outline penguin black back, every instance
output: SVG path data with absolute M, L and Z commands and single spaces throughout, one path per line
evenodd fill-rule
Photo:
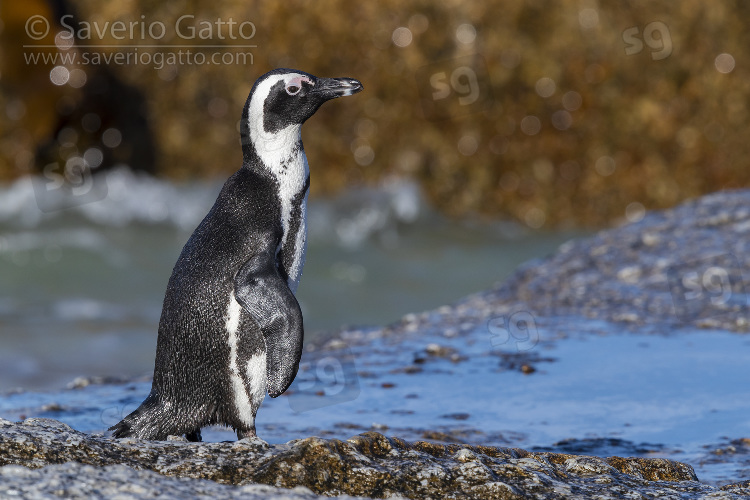
M 363 90 L 359 81 L 347 78 L 320 78 L 297 70 L 277 69 L 257 79 L 243 108 L 241 127 L 243 166 L 226 181 L 214 205 L 183 248 L 168 283 L 160 321 L 152 391 L 138 409 L 111 428 L 114 436 L 161 440 L 170 435 L 186 435 L 189 440 L 200 440 L 200 428 L 217 423 L 235 428 L 239 438 L 255 435 L 255 416 L 267 392 L 274 398 L 286 391 L 297 373 L 303 343 L 303 319 L 295 294 L 302 273 L 306 244 L 306 202 L 309 185 L 309 169 L 301 139 L 301 126 L 326 101 Z

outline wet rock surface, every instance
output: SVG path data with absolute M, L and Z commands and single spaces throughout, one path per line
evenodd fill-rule
M 442 445 L 424 442 L 409 443 L 373 432 L 355 436 L 345 441 L 312 437 L 279 445 L 270 445 L 258 439 L 221 443 L 188 443 L 184 441 L 148 442 L 137 440 L 115 440 L 77 432 L 66 425 L 50 419 L 29 419 L 22 423 L 0 421 L 0 474 L 3 479 L 0 492 L 64 491 L 84 494 L 94 490 L 126 493 L 136 498 L 145 498 L 157 494 L 184 494 L 195 497 L 214 494 L 229 497 L 259 498 L 278 494 L 283 498 L 318 498 L 312 492 L 330 495 L 357 495 L 378 498 L 405 496 L 411 498 L 588 498 L 620 498 L 628 492 L 638 491 L 642 498 L 686 498 L 714 494 L 714 498 L 735 498 L 747 485 L 736 485 L 719 490 L 700 483 L 689 465 L 669 460 L 613 457 L 606 459 L 557 453 L 536 453 L 517 449 L 459 445 Z M 298 490 L 284 491 L 245 486 L 255 483 Z M 20 469 L 17 465 L 43 470 L 36 472 Z M 84 465 L 53 465 L 77 462 Z M 221 485 L 234 485 L 241 488 L 228 488 Z
M 509 303 L 521 301 L 541 316 L 581 315 L 586 317 L 641 325 L 654 322 L 713 328 L 742 332 L 750 331 L 750 312 L 748 308 L 749 275 L 745 272 L 750 266 L 750 190 L 736 190 L 715 193 L 686 203 L 670 210 L 648 213 L 640 222 L 601 232 L 592 238 L 572 241 L 564 245 L 551 258 L 527 263 L 508 280 L 484 296 L 484 300 L 496 303 Z
M 523 265 L 508 279 L 489 290 L 474 294 L 454 304 L 423 313 L 409 315 L 383 331 L 387 334 L 421 330 L 437 325 L 456 333 L 476 328 L 500 314 L 527 311 L 538 317 L 556 317 L 575 316 L 621 323 L 636 327 L 658 324 L 668 327 L 692 326 L 742 332 L 750 332 L 750 309 L 748 305 L 750 254 L 750 190 L 730 190 L 715 193 L 689 201 L 670 210 L 648 212 L 641 221 L 602 231 L 593 237 L 569 241 L 548 258 L 532 260 Z

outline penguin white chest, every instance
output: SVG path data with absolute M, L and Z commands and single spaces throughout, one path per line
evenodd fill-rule
M 309 181 L 309 168 L 306 156 L 300 141 L 288 157 L 280 163 L 280 167 L 274 173 L 278 181 L 281 210 L 281 224 L 283 231 L 282 238 L 277 250 L 277 255 L 280 251 L 288 276 L 288 285 L 295 294 L 301 277 L 304 264 L 306 249 L 306 209 Z

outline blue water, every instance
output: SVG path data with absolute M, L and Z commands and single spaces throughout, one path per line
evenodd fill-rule
M 314 435 L 344 439 L 368 429 L 411 440 L 434 438 L 427 430 L 455 434 L 462 442 L 601 455 L 664 457 L 691 463 L 702 481 L 722 485 L 747 477 L 748 454 L 729 455 L 720 459 L 709 452 L 729 440 L 750 435 L 750 399 L 747 390 L 750 380 L 750 337 L 719 331 L 678 330 L 664 334 L 653 331 L 634 333 L 615 324 L 597 323 L 593 329 L 589 320 L 572 318 L 538 318 L 539 342 L 527 352 L 536 371 L 528 375 L 500 364 L 501 355 L 515 352 L 493 347 L 489 331 L 484 327 L 448 337 L 438 331 L 427 331 L 396 339 L 378 339 L 326 353 L 305 354 L 303 367 L 288 396 L 266 399 L 257 417 L 258 435 L 273 444 Z M 53 417 L 85 432 L 102 432 L 138 406 L 150 388 L 148 380 L 121 385 L 104 385 L 51 393 L 19 393 L 0 398 L 0 417 L 15 420 L 33 416 Z M 460 362 L 424 354 L 429 345 L 436 343 L 459 354 Z M 232 431 L 216 427 L 204 430 L 205 441 L 235 440 Z M 403 368 L 412 365 L 416 356 L 424 359 L 419 373 L 404 373 Z M 560 443 L 577 443 L 577 449 L 559 449 Z
M 77 376 L 138 376 L 152 371 L 158 323 L 166 283 L 182 247 L 215 200 L 222 182 L 175 184 L 118 170 L 107 174 L 107 197 L 94 201 L 71 198 L 58 200 L 61 210 L 50 210 L 50 201 L 41 205 L 32 180 L 23 179 L 0 190 L 0 391 L 18 387 L 33 389 L 60 388 Z M 432 213 L 413 184 L 392 182 L 378 188 L 354 190 L 334 199 L 312 199 L 309 204 L 309 247 L 302 281 L 297 295 L 303 309 L 307 343 L 343 325 L 382 325 L 398 320 L 403 314 L 434 308 L 485 288 L 508 276 L 517 265 L 531 257 L 549 254 L 575 232 L 539 233 L 510 224 L 449 220 Z

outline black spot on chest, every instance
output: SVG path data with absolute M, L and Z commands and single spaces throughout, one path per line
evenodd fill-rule
M 284 159 L 282 161 L 279 167 L 279 172 L 282 174 L 287 174 L 291 168 L 297 168 L 297 164 L 305 161 L 301 156 L 303 148 L 300 140 L 294 146 L 291 151 L 289 155 Z M 309 184 L 309 177 L 307 181 Z

